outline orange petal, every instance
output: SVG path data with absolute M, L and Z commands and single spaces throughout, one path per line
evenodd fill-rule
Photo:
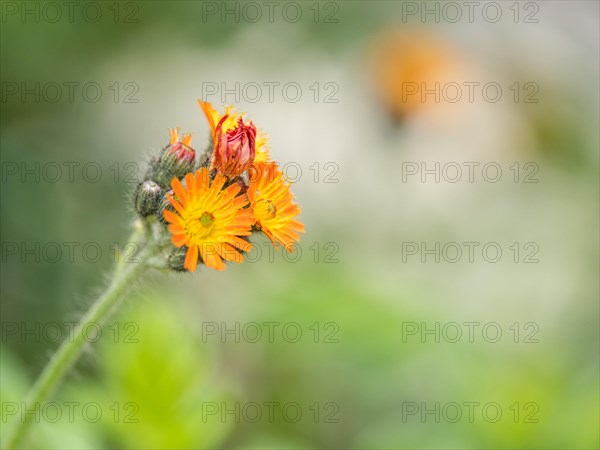
M 191 146 L 192 135 L 191 133 L 187 133 L 182 136 L 181 142 L 184 146 L 189 147 Z
M 209 171 L 205 168 L 204 167 L 202 168 L 196 172 L 196 186 L 199 194 L 203 194 L 206 189 L 208 188 L 209 184 Z
M 184 213 L 185 215 L 185 210 L 181 204 L 176 200 L 174 199 L 172 195 L 168 195 L 167 197 L 170 203 L 179 214 L 183 217 Z
M 232 236 L 230 243 L 235 247 L 245 252 L 249 252 L 252 248 L 252 244 L 238 237 L 234 236 Z
M 172 237 L 171 240 L 174 245 L 179 248 L 183 246 L 186 243 L 187 239 L 186 235 L 183 233 L 180 234 L 172 233 Z
M 186 191 L 183 187 L 179 179 L 175 177 L 174 177 L 171 182 L 171 186 L 179 201 L 182 205 L 184 208 L 188 202 L 188 197 Z
M 198 247 L 195 245 L 191 245 L 188 249 L 184 263 L 184 268 L 191 272 L 195 271 L 198 261 Z
M 226 268 L 221 259 L 217 253 L 217 248 L 216 244 L 212 243 L 206 243 L 200 247 L 200 252 L 205 265 L 208 267 L 211 267 L 217 270 L 223 270 Z
M 188 197 L 191 201 L 194 197 L 195 199 L 196 191 L 196 179 L 193 173 L 187 173 L 184 178 L 185 182 L 185 186 L 186 192 L 188 193 Z
M 170 144 L 172 145 L 178 141 L 179 129 L 180 128 L 171 128 L 169 129 L 170 137 Z
M 217 191 L 221 191 L 222 188 L 225 183 L 226 179 L 219 173 L 218 172 L 214 179 L 211 187 Z M 238 185 L 238 189 L 239 191 L 239 187 Z
M 164 211 L 163 209 L 163 216 L 168 223 L 172 224 L 180 224 L 182 221 L 181 217 L 169 210 L 165 209 Z
M 233 261 L 237 263 L 243 262 L 243 256 L 232 246 L 226 243 L 222 243 L 219 249 L 219 255 L 227 261 Z
M 218 112 L 214 109 L 211 103 L 198 100 L 197 102 L 202 109 L 211 128 L 211 133 L 216 129 L 217 123 L 216 117 L 218 116 Z

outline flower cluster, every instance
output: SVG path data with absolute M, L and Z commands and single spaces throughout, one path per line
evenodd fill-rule
M 304 230 L 303 224 L 297 220 L 300 210 L 277 164 L 270 159 L 267 135 L 230 106 L 221 115 L 210 103 L 198 101 L 210 126 L 211 136 L 207 150 L 199 158 L 191 145 L 191 134 L 179 135 L 179 129 L 170 129 L 170 142 L 151 163 L 145 177 L 136 190 L 135 207 L 140 216 L 147 220 L 158 219 L 168 231 L 172 248 L 169 258 L 169 266 L 176 270 L 194 271 L 199 262 L 218 270 L 225 269 L 224 261 L 243 262 L 243 252 L 251 251 L 252 245 L 248 239 L 253 232 L 262 232 L 277 246 L 281 246 L 290 252 Z

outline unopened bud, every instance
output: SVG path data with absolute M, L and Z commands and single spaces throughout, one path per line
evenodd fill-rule
M 176 271 L 186 271 L 184 264 L 187 252 L 187 246 L 183 246 L 180 248 L 174 248 L 171 253 L 168 260 L 170 268 Z
M 159 204 L 161 197 L 161 187 L 156 182 L 147 180 L 138 185 L 135 197 L 135 206 L 137 211 L 142 217 L 146 217 L 155 213 Z
M 164 148 L 162 152 L 154 173 L 154 180 L 164 187 L 168 186 L 174 177 L 181 178 L 186 174 L 195 170 L 195 161 L 196 157 L 195 150 L 190 146 L 191 142 L 191 134 L 185 134 L 179 139 L 178 129 L 170 129 L 170 142 L 168 146 Z
M 159 221 L 160 222 L 166 225 L 167 223 L 164 217 L 163 210 L 169 210 L 173 211 L 173 208 L 168 199 L 168 197 L 173 195 L 173 190 L 169 190 L 163 195 L 159 201 L 158 206 L 156 212 L 156 216 Z

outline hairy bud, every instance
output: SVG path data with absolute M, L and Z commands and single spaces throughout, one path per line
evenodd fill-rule
M 191 142 L 191 134 L 185 134 L 179 139 L 178 129 L 170 129 L 170 142 L 168 146 L 164 148 L 159 159 L 152 172 L 152 178 L 163 187 L 168 186 L 171 181 L 174 177 L 181 178 L 187 173 L 194 171 L 196 155 L 195 150 L 190 146 Z
M 147 180 L 138 185 L 135 196 L 135 207 L 140 216 L 145 217 L 156 213 L 159 204 L 161 199 L 161 188 L 155 181 Z

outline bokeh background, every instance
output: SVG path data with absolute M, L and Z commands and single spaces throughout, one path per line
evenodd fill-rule
M 464 2 L 341 1 L 335 2 L 265 2 L 79 2 L 73 12 L 56 2 L 2 2 L 1 45 L 1 129 L 2 333 L 1 356 L 2 436 L 19 417 L 7 405 L 18 405 L 60 340 L 105 284 L 115 260 L 114 245 L 126 246 L 133 215 L 129 194 L 141 174 L 132 163 L 141 163 L 167 143 L 167 128 L 177 126 L 194 133 L 194 147 L 202 149 L 209 131 L 196 100 L 203 97 L 217 106 L 233 103 L 271 136 L 272 156 L 288 168 L 307 231 L 294 258 L 270 252 L 263 239 L 255 241 L 263 250 L 255 262 L 230 267 L 224 274 L 202 269 L 196 275 L 157 275 L 137 290 L 89 348 L 52 399 L 61 416 L 46 409 L 25 444 L 30 448 L 591 448 L 599 447 L 598 223 L 599 219 L 599 7 L 597 1 L 483 2 L 471 14 Z M 476 87 L 471 101 L 465 83 L 497 83 L 503 90 L 496 102 Z M 436 101 L 435 95 L 406 95 L 410 86 L 434 88 L 436 82 L 449 89 Z M 413 248 L 433 249 L 455 242 L 464 252 L 456 262 L 452 245 L 440 258 Z M 483 177 L 481 168 L 489 162 L 503 170 L 497 183 Z M 484 256 L 481 249 L 490 242 L 503 251 L 497 263 Z M 434 169 L 437 162 L 446 172 L 421 176 L 422 164 Z M 478 163 L 471 183 L 464 163 Z M 453 83 L 462 86 L 463 96 L 454 103 Z M 282 89 L 288 83 L 301 88 L 300 95 Z M 470 261 L 465 243 L 478 243 Z M 452 183 L 456 163 L 465 171 Z

